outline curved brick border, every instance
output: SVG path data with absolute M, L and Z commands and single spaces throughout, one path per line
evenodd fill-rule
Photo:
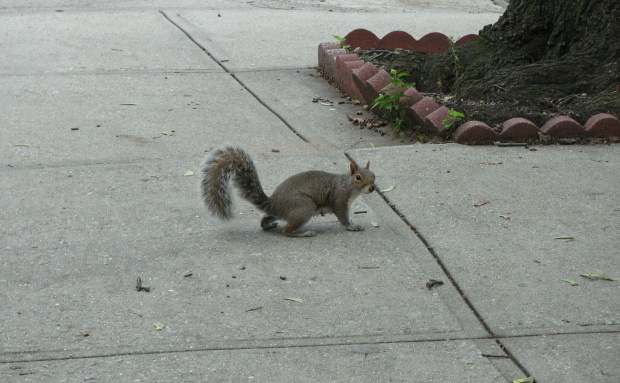
M 458 143 L 488 144 L 498 141 L 532 142 L 542 137 L 563 138 L 597 137 L 606 138 L 615 142 L 620 142 L 620 120 L 610 114 L 600 113 L 591 117 L 583 126 L 568 116 L 556 116 L 540 127 L 525 118 L 513 118 L 505 121 L 499 134 L 482 121 L 468 121 L 455 130 L 451 139 Z M 361 60 L 358 55 L 348 53 L 335 42 L 318 44 L 318 65 L 326 79 L 353 98 L 369 104 L 389 85 L 387 72 Z M 435 53 L 446 51 L 450 47 L 447 36 L 441 33 L 430 33 L 417 40 L 404 31 L 392 31 L 381 39 L 367 29 L 357 29 L 347 34 L 345 44 L 354 49 L 358 47 L 365 49 L 390 49 L 401 48 Z M 449 115 L 449 109 L 444 106 L 440 106 L 431 98 L 425 97 L 414 88 L 403 90 L 407 97 L 400 98 L 399 103 L 405 107 L 405 123 L 411 127 L 419 126 L 424 133 L 430 136 L 441 135 L 445 129 L 443 122 Z M 460 45 L 475 40 L 478 35 L 468 35 L 459 39 L 455 44 Z
M 358 47 L 365 50 L 376 49 L 393 50 L 399 48 L 414 51 L 422 51 L 432 53 L 439 53 L 447 51 L 450 47 L 449 38 L 445 34 L 437 32 L 430 33 L 417 40 L 408 33 L 403 31 L 394 31 L 389 33 L 380 39 L 373 33 L 365 29 L 356 29 L 345 36 L 344 44 L 349 46 L 352 51 Z M 474 34 L 470 34 L 462 37 L 454 43 L 458 46 L 474 40 L 479 37 Z

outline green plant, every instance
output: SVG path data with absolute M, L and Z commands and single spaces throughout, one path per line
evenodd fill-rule
M 339 42 L 339 48 L 343 49 L 348 53 L 350 53 L 350 47 L 349 45 L 345 45 L 346 39 L 345 37 L 342 37 L 335 35 L 332 36 Z
M 427 138 L 426 134 L 421 131 L 422 129 L 420 125 L 417 125 L 412 129 L 416 132 L 415 135 L 418 139 L 421 142 L 425 142 Z
M 410 75 L 404 72 L 398 73 L 394 68 L 390 72 L 389 82 L 391 83 L 391 87 L 382 90 L 378 97 L 372 102 L 371 109 L 372 109 L 377 107 L 385 112 L 395 132 L 400 132 L 404 124 L 405 110 L 404 106 L 399 103 L 399 100 L 404 97 L 409 97 L 403 93 L 408 88 L 412 87 L 416 84 L 404 82 L 403 78 Z
M 464 114 L 455 110 L 451 110 L 448 112 L 449 116 L 445 119 L 443 121 L 443 125 L 448 129 L 450 129 L 454 127 L 456 123 L 463 119 L 465 116 Z
M 450 53 L 452 60 L 453 73 L 455 77 L 454 89 L 454 93 L 457 94 L 459 93 L 460 70 L 464 68 L 461 64 L 458 55 L 456 51 L 456 47 L 454 39 L 449 36 L 448 41 L 450 45 Z

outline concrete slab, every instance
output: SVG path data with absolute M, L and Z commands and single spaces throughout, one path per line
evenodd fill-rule
M 0 13 L 0 36 L 3 36 L 3 42 L 0 46 L 0 74 L 65 73 L 96 71 L 100 72 L 161 70 L 184 71 L 221 71 L 220 67 L 206 56 L 186 35 L 173 25 L 157 10 L 146 11 L 74 12 Z
M 428 9 L 456 10 L 467 13 L 494 12 L 502 12 L 505 7 L 505 0 L 466 0 L 462 1 L 446 0 L 409 0 L 405 1 L 391 0 L 369 0 L 362 2 L 351 0 L 323 0 L 319 1 L 305 0 L 256 0 L 252 2 L 255 6 L 276 9 L 295 9 L 316 10 L 340 12 L 405 13 L 417 10 Z
M 0 6 L 0 10 L 42 10 L 64 11 L 68 10 L 94 10 L 99 11 L 113 9 L 129 10 L 144 9 L 166 9 L 170 8 L 179 9 L 196 7 L 203 8 L 217 8 L 221 9 L 228 8 L 235 8 L 252 7 L 252 3 L 244 0 L 176 0 L 172 5 L 170 1 L 164 0 L 119 0 L 112 2 L 105 0 L 90 0 L 86 2 L 78 0 L 4 0 Z
M 420 37 L 431 32 L 442 32 L 449 36 L 461 36 L 472 33 L 477 33 L 485 25 L 495 22 L 499 18 L 500 13 L 465 14 L 461 11 L 443 10 L 439 11 L 426 9 L 409 13 L 357 13 L 349 12 L 342 14 L 331 12 L 290 10 L 285 12 L 259 9 L 230 9 L 225 12 L 197 10 L 167 11 L 163 13 L 190 35 L 228 69 L 233 72 L 269 69 L 296 69 L 317 66 L 316 48 L 320 42 L 335 41 L 334 35 L 343 36 L 356 28 L 367 28 L 380 37 L 394 30 L 404 30 L 416 37 Z
M 0 160 L 4 166 L 39 165 L 132 161 L 147 159 L 185 158 L 189 167 L 202 157 L 205 150 L 228 144 L 241 144 L 259 151 L 269 151 L 273 149 L 299 151 L 308 146 L 226 73 L 144 73 L 118 74 L 75 75 L 0 76 L 0 106 L 2 145 Z M 172 135 L 161 134 L 173 131 Z
M 279 344 L 302 345 L 390 342 L 408 340 L 470 338 L 486 334 L 450 285 L 429 291 L 424 285 L 430 277 L 441 279 L 441 272 L 418 240 L 398 235 L 402 226 L 376 194 L 361 198 L 352 209 L 367 213 L 354 215 L 353 219 L 367 228 L 365 232 L 347 232 L 332 216 L 314 220 L 309 225 L 319 236 L 294 241 L 279 232 L 263 232 L 258 225 L 260 216 L 250 204 L 239 204 L 239 219 L 224 223 L 207 214 L 197 194 L 198 177 L 184 177 L 187 161 L 155 161 L 130 164 L 50 167 L 42 169 L 1 170 L 1 221 L 8 223 L 3 227 L 1 269 L 1 319 L 12 326 L 0 329 L 3 361 L 68 358 L 124 353 L 172 351 Z M 256 156 L 259 170 L 268 191 L 289 174 L 306 169 L 348 169 L 343 155 L 321 153 L 316 155 Z M 136 277 L 152 289 L 149 293 L 136 291 Z M 167 328 L 157 332 L 153 323 L 162 322 Z M 289 297 L 300 298 L 302 303 L 284 299 Z M 380 222 L 379 227 L 371 227 L 370 221 Z
M 374 131 L 354 125 L 345 116 L 359 117 L 363 118 L 372 116 L 359 105 L 355 105 L 343 98 L 338 90 L 328 85 L 323 77 L 317 77 L 317 72 L 312 69 L 245 72 L 237 74 L 238 78 L 247 86 L 264 102 L 281 116 L 298 132 L 312 143 L 325 143 L 327 147 L 337 148 L 346 150 L 379 146 L 399 145 L 403 141 L 389 134 L 383 136 Z M 312 101 L 320 97 L 318 102 Z M 363 115 L 357 115 L 358 110 Z
M 91 0 L 86 3 L 74 0 L 4 0 L 0 9 L 15 9 L 38 10 L 45 9 L 58 10 L 75 9 L 94 10 L 117 9 L 184 9 L 188 8 L 219 9 L 241 8 L 283 10 L 319 10 L 325 12 L 364 12 L 383 13 L 390 12 L 395 13 L 410 12 L 414 10 L 433 8 L 445 10 L 457 10 L 467 13 L 496 12 L 502 13 L 508 0 L 409 0 L 405 2 L 397 0 L 366 0 L 362 3 L 354 0 L 324 0 L 318 1 L 306 0 L 177 0 L 172 4 L 166 0 L 119 0 L 112 3 L 105 0 Z
M 538 382 L 552 383 L 575 382 L 608 383 L 617 382 L 620 375 L 620 335 L 616 333 L 599 333 L 601 334 L 560 335 L 541 337 L 527 337 L 507 339 L 504 341 L 511 351 L 528 369 Z
M 384 195 L 425 238 L 495 334 L 504 335 L 541 334 L 563 332 L 617 331 L 620 324 L 618 282 L 587 280 L 580 273 L 603 273 L 617 278 L 620 274 L 620 253 L 617 247 L 620 179 L 618 175 L 620 156 L 616 146 L 538 146 L 531 150 L 522 148 L 474 147 L 449 144 L 445 145 L 418 145 L 360 152 L 375 165 L 380 189 L 394 184 L 397 188 Z M 574 287 L 562 279 L 574 280 L 580 284 Z M 489 200 L 488 204 L 475 207 L 480 200 Z M 570 236 L 575 239 L 555 239 L 563 236 Z
M 219 382 L 242 381 L 271 382 L 315 382 L 320 381 L 341 382 L 410 381 L 414 379 L 426 382 L 465 382 L 502 383 L 507 382 L 487 359 L 482 357 L 473 341 L 441 342 L 341 346 L 325 347 L 305 347 L 202 351 L 174 353 L 160 353 L 136 355 L 120 355 L 83 359 L 61 360 L 10 364 L 0 364 L 0 380 L 17 380 L 25 382 L 46 380 L 69 381 L 97 380 L 102 381 L 200 381 Z M 441 369 L 430 367 L 441 364 Z
M 362 234 L 344 231 L 332 216 L 312 220 L 309 227 L 320 235 L 299 241 L 259 229 L 259 213 L 247 203 L 238 204 L 237 219 L 223 224 L 207 214 L 198 197 L 196 173 L 203 153 L 230 143 L 244 146 L 253 154 L 268 193 L 286 176 L 310 168 L 345 171 L 349 165 L 342 152 L 368 139 L 308 99 L 334 91 L 319 79 L 301 76 L 316 64 L 316 45 L 363 26 L 381 36 L 398 28 L 417 36 L 437 31 L 456 37 L 476 31 L 500 17 L 490 1 L 348 1 L 177 1 L 141 1 L 8 0 L 0 4 L 0 137 L 0 303 L 0 381 L 167 380 L 358 381 L 436 381 L 507 382 L 533 374 L 539 383 L 575 380 L 605 382 L 617 378 L 619 316 L 616 282 L 583 280 L 579 272 L 619 274 L 617 245 L 618 158 L 617 147 L 538 147 L 537 152 L 446 145 L 347 151 L 360 162 L 370 159 L 380 186 L 397 185 L 385 195 L 396 211 L 375 194 L 356 200 L 353 219 L 367 228 Z M 399 216 L 413 223 L 431 247 L 430 251 Z M 444 280 L 445 284 L 428 291 L 424 284 L 431 278 Z M 289 126 L 310 136 L 311 144 L 294 135 Z M 138 275 L 150 293 L 135 290 Z M 575 279 L 580 285 L 574 287 L 560 279 Z M 564 234 L 575 238 L 571 241 L 553 239 Z M 483 197 L 491 203 L 473 207 Z

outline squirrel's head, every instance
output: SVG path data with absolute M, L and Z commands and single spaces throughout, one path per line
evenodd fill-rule
M 371 193 L 375 190 L 374 180 L 375 182 L 375 176 L 373 172 L 369 170 L 370 161 L 369 160 L 364 168 L 359 168 L 356 162 L 352 161 L 350 165 L 352 182 L 355 188 L 362 191 L 365 195 Z

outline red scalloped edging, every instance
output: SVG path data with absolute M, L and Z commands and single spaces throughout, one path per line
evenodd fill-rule
M 351 50 L 358 48 L 366 50 L 375 49 L 394 50 L 399 48 L 414 51 L 420 51 L 432 53 L 439 53 L 447 51 L 450 47 L 450 38 L 442 33 L 436 32 L 430 33 L 417 40 L 408 33 L 400 30 L 390 32 L 380 39 L 373 33 L 365 29 L 356 29 L 345 36 L 344 45 L 349 46 Z M 459 46 L 477 39 L 479 35 L 470 34 L 462 37 L 453 44 Z
M 452 140 L 458 143 L 471 144 L 484 144 L 500 141 L 526 142 L 540 142 L 555 138 L 601 137 L 614 142 L 620 142 L 620 120 L 614 116 L 606 113 L 599 113 L 589 118 L 584 127 L 568 116 L 558 116 L 551 119 L 541 127 L 537 127 L 533 122 L 523 118 L 513 118 L 505 121 L 499 134 L 482 121 L 468 121 L 455 130 L 452 135 Z M 318 52 L 318 65 L 326 79 L 353 98 L 369 104 L 390 84 L 386 79 L 390 76 L 383 70 L 379 70 L 374 64 L 365 62 L 357 55 L 348 53 L 337 43 L 319 43 Z M 440 33 L 429 33 L 418 41 L 403 31 L 394 31 L 380 39 L 370 31 L 363 29 L 357 29 L 346 35 L 346 44 L 353 48 L 358 46 L 364 49 L 392 49 L 397 46 L 396 39 L 412 45 L 414 49 L 430 52 L 443 52 L 449 48 L 448 37 Z M 449 115 L 449 109 L 444 106 L 439 106 L 434 100 L 419 93 L 414 87 L 402 90 L 407 96 L 400 99 L 399 103 L 405 106 L 405 123 L 410 127 L 419 126 L 422 132 L 431 136 L 441 135 L 445 129 L 443 122 Z M 461 45 L 476 39 L 478 35 L 468 35 L 459 39 L 454 45 Z M 442 39 L 448 46 L 443 45 Z
M 484 122 L 477 121 L 467 121 L 456 129 L 453 135 L 455 141 L 461 143 L 480 144 L 497 142 L 498 134 Z

